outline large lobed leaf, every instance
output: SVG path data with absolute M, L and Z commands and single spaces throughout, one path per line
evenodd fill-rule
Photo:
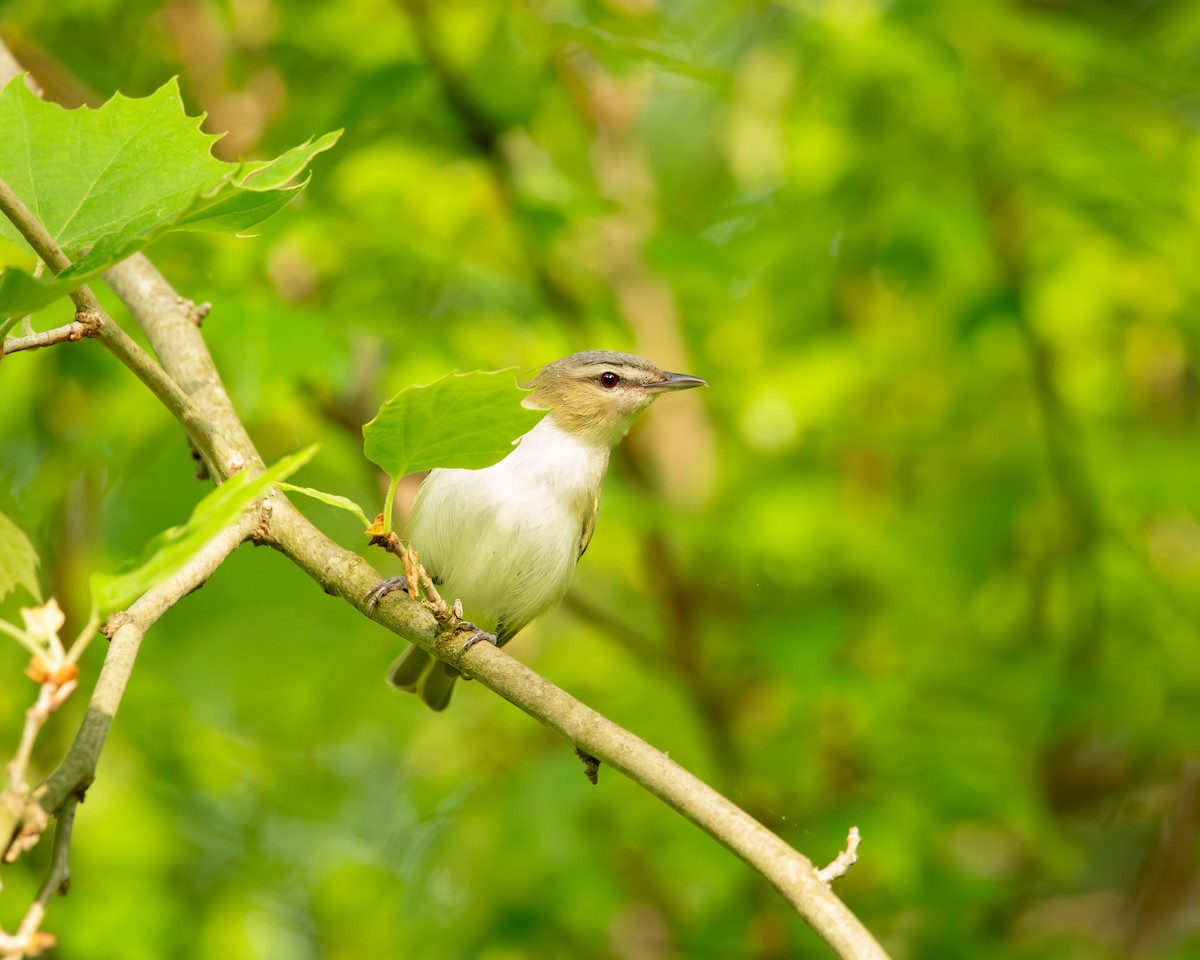
M 407 474 L 436 467 L 481 468 L 497 462 L 510 452 L 515 440 L 534 427 L 547 412 L 521 406 L 528 392 L 517 386 L 512 369 L 491 372 L 451 373 L 429 384 L 407 387 L 383 404 L 377 416 L 363 427 L 365 455 L 397 480 Z
M 128 98 L 118 94 L 99 108 L 70 110 L 39 100 L 18 77 L 0 92 L 0 174 L 72 259 L 86 248 L 87 252 L 59 277 L 36 278 L 14 267 L 0 275 L 0 317 L 27 313 L 53 301 L 171 230 L 242 232 L 274 214 L 307 184 L 285 185 L 301 174 L 315 155 L 334 146 L 340 130 L 292 149 L 272 161 L 234 164 L 212 157 L 211 146 L 219 137 L 200 132 L 201 119 L 186 116 L 175 79 L 146 98 Z M 25 243 L 14 225 L 0 217 L 0 232 L 24 247 Z

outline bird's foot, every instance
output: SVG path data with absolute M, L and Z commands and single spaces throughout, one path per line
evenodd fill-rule
M 398 591 L 408 591 L 408 581 L 406 576 L 401 575 L 384 579 L 368 592 L 365 597 L 369 614 L 374 612 L 382 599 L 390 593 Z
M 460 649 L 460 654 L 465 652 L 477 643 L 485 641 L 499 647 L 498 640 L 496 636 L 481 629 L 469 621 L 463 620 L 458 624 L 457 630 L 470 632 Z

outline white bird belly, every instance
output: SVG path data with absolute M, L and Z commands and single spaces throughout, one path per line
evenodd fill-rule
M 499 464 L 480 470 L 441 469 L 433 471 L 421 486 L 408 536 L 424 565 L 441 584 L 439 590 L 448 602 L 461 598 L 466 617 L 484 629 L 510 636 L 566 595 L 578 559 L 583 528 L 594 507 L 595 494 L 608 457 L 571 440 L 547 417 Z

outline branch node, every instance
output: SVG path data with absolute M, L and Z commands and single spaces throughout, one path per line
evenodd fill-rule
M 177 298 L 177 302 L 182 309 L 183 314 L 189 322 L 198 327 L 202 326 L 203 321 L 207 318 L 213 308 L 211 302 L 203 302 L 198 304 L 191 300 L 181 296 Z
M 78 326 L 73 326 L 70 334 L 67 339 L 73 342 L 83 338 L 92 336 L 100 330 L 103 321 L 101 314 L 91 310 L 80 309 L 75 312 L 75 322 Z
M 121 610 L 111 615 L 100 628 L 100 632 L 111 640 L 117 631 L 123 626 L 134 622 L 133 618 L 125 611 Z

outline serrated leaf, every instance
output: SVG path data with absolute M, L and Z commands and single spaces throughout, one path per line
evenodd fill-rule
M 316 454 L 315 445 L 279 461 L 259 476 L 251 478 L 244 472 L 235 475 L 202 499 L 185 525 L 168 529 L 151 540 L 138 561 L 130 568 L 116 575 L 93 574 L 90 580 L 93 602 L 103 614 L 123 609 L 147 591 L 176 573 L 220 530 L 238 518 L 245 507 L 265 494 L 268 488 L 296 472 Z
M 0 174 L 70 256 L 91 248 L 59 277 L 36 278 L 14 267 L 0 276 L 0 316 L 19 315 L 45 306 L 171 230 L 242 232 L 275 213 L 306 185 L 284 186 L 300 174 L 315 155 L 333 146 L 341 132 L 331 133 L 286 152 L 274 161 L 235 165 L 212 157 L 211 146 L 219 137 L 200 132 L 201 118 L 186 117 L 175 79 L 147 98 L 128 98 L 118 94 L 99 108 L 70 110 L 39 100 L 18 77 L 0 91 Z M 12 223 L 0 218 L 0 232 L 23 247 L 27 245 Z
M 247 188 L 260 191 L 278 189 L 302 174 L 314 156 L 333 147 L 341 136 L 341 130 L 326 134 L 315 140 L 311 139 L 304 144 L 290 149 L 273 160 L 248 162 L 243 165 L 243 175 L 240 183 Z
M 525 408 L 521 404 L 529 392 L 516 385 L 513 369 L 498 371 L 449 374 L 428 385 L 407 387 L 382 405 L 378 415 L 363 428 L 365 455 L 397 480 L 406 474 L 436 467 L 480 468 L 492 465 L 511 452 L 515 440 L 534 427 L 547 412 Z
M 302 494 L 331 506 L 337 507 L 353 514 L 363 523 L 364 528 L 371 525 L 365 513 L 359 505 L 347 497 L 331 494 L 317 489 L 297 486 L 289 483 L 279 483 L 278 485 L 281 489 Z
M 27 536 L 10 518 L 0 512 L 0 601 L 17 587 L 24 587 L 36 601 L 41 602 L 41 595 L 36 573 L 39 561 L 37 554 Z

